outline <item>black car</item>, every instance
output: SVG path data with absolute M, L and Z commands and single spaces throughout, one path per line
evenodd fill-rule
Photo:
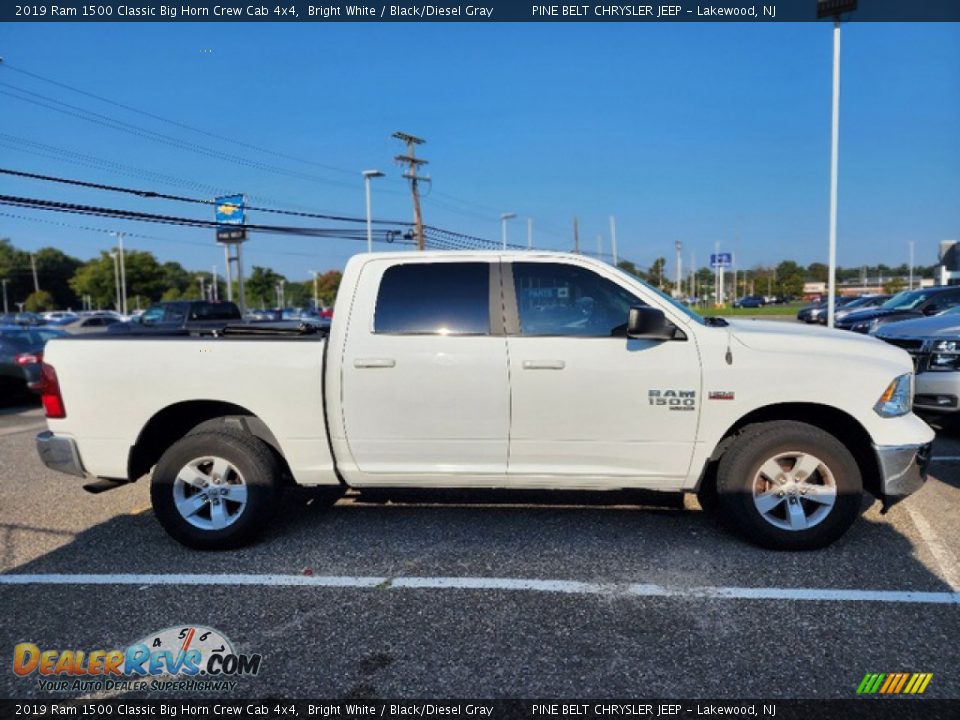
M 891 295 L 871 295 L 858 297 L 853 301 L 841 306 L 835 308 L 835 323 L 840 320 L 853 313 L 881 306 L 884 303 L 890 299 Z M 822 325 L 826 325 L 828 320 L 827 312 L 821 312 L 816 321 Z
M 800 308 L 797 313 L 797 319 L 807 323 L 814 323 L 819 322 L 821 316 L 826 316 L 828 312 L 828 304 L 826 300 L 823 300 Z M 857 296 L 839 296 L 835 298 L 835 309 L 845 306 L 859 299 Z
M 895 295 L 879 307 L 852 313 L 835 323 L 835 327 L 862 333 L 869 333 L 880 327 L 889 323 L 935 315 L 960 304 L 960 286 L 944 286 L 940 287 L 903 291 Z
M 66 333 L 52 328 L 38 327 L 0 326 L 0 397 L 7 397 L 20 394 L 27 390 L 39 392 L 40 386 L 40 371 L 44 348 L 47 341 L 54 338 L 67 337 Z
M 107 332 L 111 334 L 123 333 L 128 334 L 184 334 L 194 330 L 213 330 L 221 328 L 230 323 L 241 321 L 242 317 L 238 307 L 233 302 L 203 301 L 167 301 L 152 305 L 144 313 L 128 322 L 115 323 L 107 328 Z

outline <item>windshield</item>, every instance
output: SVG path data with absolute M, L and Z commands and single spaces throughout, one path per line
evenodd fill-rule
M 662 291 L 646 282 L 634 275 L 620 268 L 615 268 L 620 274 L 630 279 L 631 281 L 639 283 L 659 296 L 673 307 L 696 322 L 701 325 L 706 325 L 704 318 L 688 307 Z
M 901 291 L 881 306 L 885 309 L 892 309 L 907 310 L 915 308 L 929 298 L 933 294 L 929 291 Z

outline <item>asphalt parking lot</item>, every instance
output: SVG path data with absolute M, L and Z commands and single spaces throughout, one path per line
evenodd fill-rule
M 119 648 L 163 628 L 192 624 L 216 627 L 243 650 L 264 655 L 260 675 L 240 681 L 235 697 L 428 698 L 652 697 L 669 698 L 850 698 L 867 672 L 929 672 L 935 675 L 923 697 L 960 699 L 960 522 L 960 433 L 938 432 L 931 478 L 918 494 L 882 517 L 875 502 L 841 541 L 822 551 L 795 555 L 754 549 L 714 525 L 691 499 L 684 508 L 627 503 L 611 505 L 592 495 L 564 505 L 545 495 L 507 506 L 493 501 L 384 503 L 351 496 L 325 510 L 300 493 L 287 496 L 272 532 L 242 552 L 190 552 L 169 539 L 152 516 L 146 482 L 94 496 L 82 491 L 78 480 L 47 471 L 34 453 L 33 436 L 44 422 L 38 405 L 0 407 L 0 653 L 9 654 L 16 643 L 31 641 L 44 648 Z M 4 698 L 56 697 L 5 669 L 0 675 L 0 693 Z M 26 574 L 38 576 L 37 583 L 9 584 Z M 64 573 L 75 577 L 66 585 L 52 579 Z

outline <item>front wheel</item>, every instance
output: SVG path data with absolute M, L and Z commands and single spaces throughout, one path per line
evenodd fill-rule
M 171 446 L 161 457 L 154 471 L 151 483 L 151 496 L 154 512 L 161 524 L 174 539 L 191 548 L 209 550 L 236 548 L 251 540 L 264 526 L 273 514 L 281 489 L 281 472 L 277 461 L 268 447 L 255 436 L 240 431 L 215 431 L 188 435 Z
M 807 550 L 825 547 L 841 536 L 858 516 L 862 494 L 862 480 L 858 465 L 849 450 L 835 437 L 815 427 L 803 423 L 783 421 L 760 425 L 744 432 L 722 458 L 719 465 L 717 487 L 722 509 L 738 531 L 755 544 L 775 550 Z

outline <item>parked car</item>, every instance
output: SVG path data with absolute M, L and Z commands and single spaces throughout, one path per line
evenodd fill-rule
M 734 308 L 758 308 L 762 307 L 766 304 L 764 296 L 759 295 L 749 295 L 741 298 L 733 303 Z
M 242 320 L 238 306 L 231 302 L 207 301 L 167 301 L 152 305 L 141 315 L 123 323 L 114 323 L 107 328 L 108 333 L 143 334 L 186 334 L 193 330 L 211 330 L 224 327 L 227 323 Z
M 12 313 L 0 314 L 0 325 L 19 325 L 23 326 L 30 325 L 43 325 L 46 321 L 40 316 L 35 313 L 29 312 Z
M 852 301 L 835 308 L 835 322 L 844 318 L 853 312 L 857 312 L 863 310 L 878 307 L 891 298 L 891 295 L 870 295 L 856 298 Z M 822 325 L 826 325 L 828 321 L 828 314 L 825 310 L 817 316 L 817 322 Z
M 800 308 L 797 313 L 797 319 L 809 323 L 814 323 L 818 322 L 821 315 L 826 315 L 828 311 L 827 301 L 823 300 Z M 835 298 L 835 309 L 844 307 L 858 299 L 858 296 L 839 296 Z
M 573 253 L 481 252 L 400 252 L 365 254 L 352 258 L 345 269 L 329 334 L 299 325 L 286 330 L 253 323 L 230 325 L 218 336 L 171 337 L 118 343 L 93 336 L 51 342 L 45 353 L 43 398 L 50 428 L 36 438 L 41 459 L 52 469 L 95 480 L 89 488 L 100 491 L 150 475 L 153 513 L 172 537 L 193 548 L 226 548 L 245 543 L 268 523 L 286 483 L 310 486 L 335 498 L 346 487 L 476 487 L 610 490 L 632 487 L 698 494 L 704 507 L 719 509 L 744 536 L 765 547 L 798 550 L 825 546 L 843 534 L 860 514 L 862 492 L 873 493 L 888 508 L 922 486 L 934 431 L 911 412 L 914 367 L 904 350 L 852 333 L 811 333 L 784 323 L 701 317 L 663 293 L 597 260 Z
M 875 334 L 877 338 L 906 350 L 912 357 L 916 371 L 914 405 L 915 410 L 943 414 L 960 414 L 960 305 L 935 316 L 899 322 L 880 327 Z
M 56 329 L 44 327 L 0 326 L 0 393 L 16 395 L 28 390 L 39 392 L 40 388 L 41 364 L 46 343 L 49 339 L 66 337 L 65 333 Z
M 76 318 L 72 321 L 58 326 L 63 330 L 71 334 L 83 334 L 101 332 L 106 331 L 108 327 L 117 323 L 121 322 L 115 315 L 109 314 L 95 314 Z
M 41 318 L 49 324 L 63 324 L 75 320 L 79 317 L 77 314 L 71 311 L 51 311 L 42 314 Z
M 900 292 L 879 307 L 852 313 L 835 323 L 835 327 L 861 333 L 870 333 L 889 323 L 935 315 L 960 304 L 960 286 L 943 286 Z

